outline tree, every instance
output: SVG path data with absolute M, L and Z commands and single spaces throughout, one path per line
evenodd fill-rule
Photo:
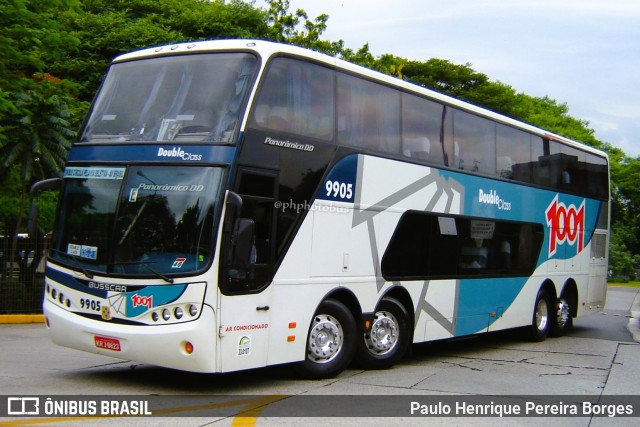
M 70 139 L 76 133 L 69 129 L 68 114 L 66 103 L 66 94 L 51 93 L 50 83 L 52 76 L 44 75 L 39 91 L 34 89 L 15 94 L 13 100 L 16 111 L 6 119 L 4 128 L 8 139 L 0 148 L 0 176 L 6 175 L 14 168 L 18 168 L 21 184 L 21 196 L 15 230 L 20 232 L 25 211 L 30 186 L 34 181 L 58 175 L 62 169 L 70 146 Z M 17 233 L 14 233 L 10 259 L 14 258 L 17 246 Z
M 269 26 L 268 38 L 275 41 L 293 44 L 299 46 L 305 47 L 334 56 L 343 52 L 344 47 L 344 43 L 341 39 L 336 42 L 332 42 L 320 39 L 320 37 L 327 27 L 328 15 L 322 14 L 315 18 L 313 21 L 309 20 L 308 14 L 302 9 L 297 9 L 295 13 L 290 13 L 289 8 L 290 4 L 288 0 L 268 0 L 269 8 L 265 11 L 266 21 Z
M 82 43 L 64 50 L 66 60 L 53 64 L 51 72 L 62 78 L 80 83 L 79 98 L 84 101 L 91 101 L 111 61 L 116 55 L 146 47 L 195 40 L 223 38 L 268 38 L 270 34 L 266 19 L 266 12 L 253 8 L 249 3 L 239 0 L 225 1 L 173 0 L 81 0 L 82 8 L 61 13 L 60 20 Z
M 266 9 L 255 8 L 252 2 L 237 0 L 53 0 L 42 2 L 31 0 L 13 0 L 0 7 L 0 155 L 9 155 L 14 139 L 6 136 L 25 120 L 30 121 L 29 127 L 34 131 L 36 116 L 26 111 L 48 103 L 51 108 L 57 102 L 66 112 L 57 116 L 68 122 L 67 129 L 76 129 L 101 81 L 111 59 L 120 53 L 149 46 L 176 42 L 217 38 L 250 38 L 269 39 L 303 46 L 373 68 L 453 96 L 534 125 L 605 150 L 610 154 L 612 178 L 612 228 L 625 227 L 624 248 L 611 253 L 640 253 L 640 192 L 638 188 L 640 160 L 628 158 L 622 151 L 597 139 L 588 122 L 571 117 L 568 106 L 549 97 L 531 97 L 474 70 L 470 64 L 456 64 L 444 59 L 432 58 L 425 61 L 408 60 L 388 53 L 375 58 L 367 44 L 356 50 L 345 47 L 342 40 L 335 41 L 323 40 L 322 36 L 330 18 L 324 13 L 312 20 L 302 8 L 289 12 L 290 0 L 269 0 Z M 42 92 L 42 79 L 32 78 L 47 72 L 60 78 L 57 94 Z M 50 108 L 48 117 L 57 117 Z M 10 170 L 7 165 L 0 172 Z
M 63 28 L 57 18 L 58 10 L 72 10 L 78 6 L 78 2 L 74 0 L 50 0 L 46 2 L 40 2 L 33 0 L 12 0 L 0 5 L 0 118 L 5 118 L 9 115 L 15 115 L 16 110 L 13 104 L 15 93 L 30 89 L 33 85 L 32 75 L 36 72 L 44 71 L 49 60 L 60 60 L 61 47 L 75 46 L 79 42 Z M 0 144 L 4 142 L 6 138 L 5 132 L 6 120 L 2 120 L 3 124 L 0 124 Z

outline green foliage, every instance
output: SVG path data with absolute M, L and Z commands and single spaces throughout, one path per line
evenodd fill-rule
M 609 269 L 612 273 L 613 277 L 627 279 L 635 280 L 637 272 L 640 271 L 640 256 L 637 252 L 632 253 L 626 242 L 633 241 L 637 242 L 637 227 L 630 227 L 625 224 L 619 224 L 612 230 L 610 244 Z
M 7 221 L 15 223 L 16 220 L 20 214 L 20 204 L 22 188 L 22 181 L 20 178 L 20 165 L 15 165 L 5 174 L 4 178 L 0 179 L 0 185 L 2 189 L 0 193 L 0 230 L 5 230 L 8 226 Z M 0 235 L 4 233 L 4 231 L 0 231 Z
M 343 40 L 331 41 L 322 38 L 330 17 L 324 13 L 312 20 L 302 8 L 290 12 L 290 0 L 269 0 L 266 9 L 256 8 L 252 2 L 237 0 L 51 0 L 44 2 L 33 0 L 12 0 L 1 5 L 0 22 L 0 179 L 7 183 L 1 196 L 0 215 L 20 215 L 21 186 L 31 180 L 54 175 L 59 171 L 74 131 L 78 128 L 112 58 L 124 52 L 149 46 L 192 40 L 220 38 L 248 38 L 269 39 L 306 47 L 354 62 L 464 100 L 607 151 L 611 160 L 613 233 L 611 253 L 612 266 L 622 270 L 639 261 L 632 255 L 640 252 L 640 158 L 632 159 L 619 149 L 597 139 L 588 122 L 571 117 L 568 106 L 549 97 L 531 97 L 474 70 L 470 64 L 455 64 L 445 59 L 432 58 L 425 61 L 410 60 L 390 54 L 374 57 L 367 43 L 358 49 L 345 48 Z M 47 204 L 54 206 L 55 194 Z
M 20 176 L 25 186 L 34 179 L 38 180 L 57 175 L 62 170 L 70 145 L 71 138 L 75 133 L 68 128 L 69 124 L 67 120 L 69 114 L 66 103 L 66 95 L 50 94 L 45 86 L 42 90 L 32 90 L 16 93 L 13 100 L 16 110 L 15 115 L 9 115 L 6 119 L 6 134 L 11 142 L 0 146 L 0 174 L 16 165 L 20 165 Z
M 250 4 L 237 0 L 226 3 L 222 1 L 172 0 L 81 0 L 82 10 L 64 12 L 60 18 L 69 29 L 82 41 L 81 46 L 65 50 L 68 60 L 54 64 L 52 70 L 57 76 L 83 83 L 78 97 L 84 101 L 91 101 L 111 60 L 117 55 L 140 48 L 193 40 L 224 38 L 266 38 L 269 34 L 264 12 L 253 8 Z

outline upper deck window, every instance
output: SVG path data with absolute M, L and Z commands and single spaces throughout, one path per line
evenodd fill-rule
M 243 53 L 219 53 L 152 58 L 114 64 L 107 75 L 83 130 L 81 142 L 157 141 L 180 141 L 188 142 L 205 141 L 227 143 L 232 142 L 245 97 L 255 72 L 257 61 L 255 56 Z
M 286 58 L 276 58 L 271 62 L 257 99 L 253 113 L 250 117 L 250 126 L 255 128 L 296 134 L 323 140 L 332 140 L 334 133 L 334 72 L 330 69 L 302 61 Z

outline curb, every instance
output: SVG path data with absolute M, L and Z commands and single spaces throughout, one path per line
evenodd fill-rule
M 0 315 L 0 324 L 21 324 L 40 323 L 44 323 L 44 314 L 14 314 L 12 315 Z
M 640 343 L 640 291 L 637 292 L 633 302 L 630 310 L 631 316 L 628 323 L 627 328 L 632 335 L 635 341 Z

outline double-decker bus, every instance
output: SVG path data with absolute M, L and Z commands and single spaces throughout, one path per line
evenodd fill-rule
M 313 378 L 334 377 L 353 362 L 367 369 L 387 368 L 398 362 L 411 344 L 520 327 L 535 341 L 567 331 L 575 317 L 601 311 L 605 303 L 608 238 L 609 197 L 608 156 L 593 148 L 404 81 L 309 50 L 265 41 L 227 40 L 179 44 L 141 50 L 115 58 L 94 101 L 61 177 L 60 201 L 46 269 L 44 312 L 51 338 L 60 346 L 187 371 L 220 373 L 292 362 L 302 375 Z

